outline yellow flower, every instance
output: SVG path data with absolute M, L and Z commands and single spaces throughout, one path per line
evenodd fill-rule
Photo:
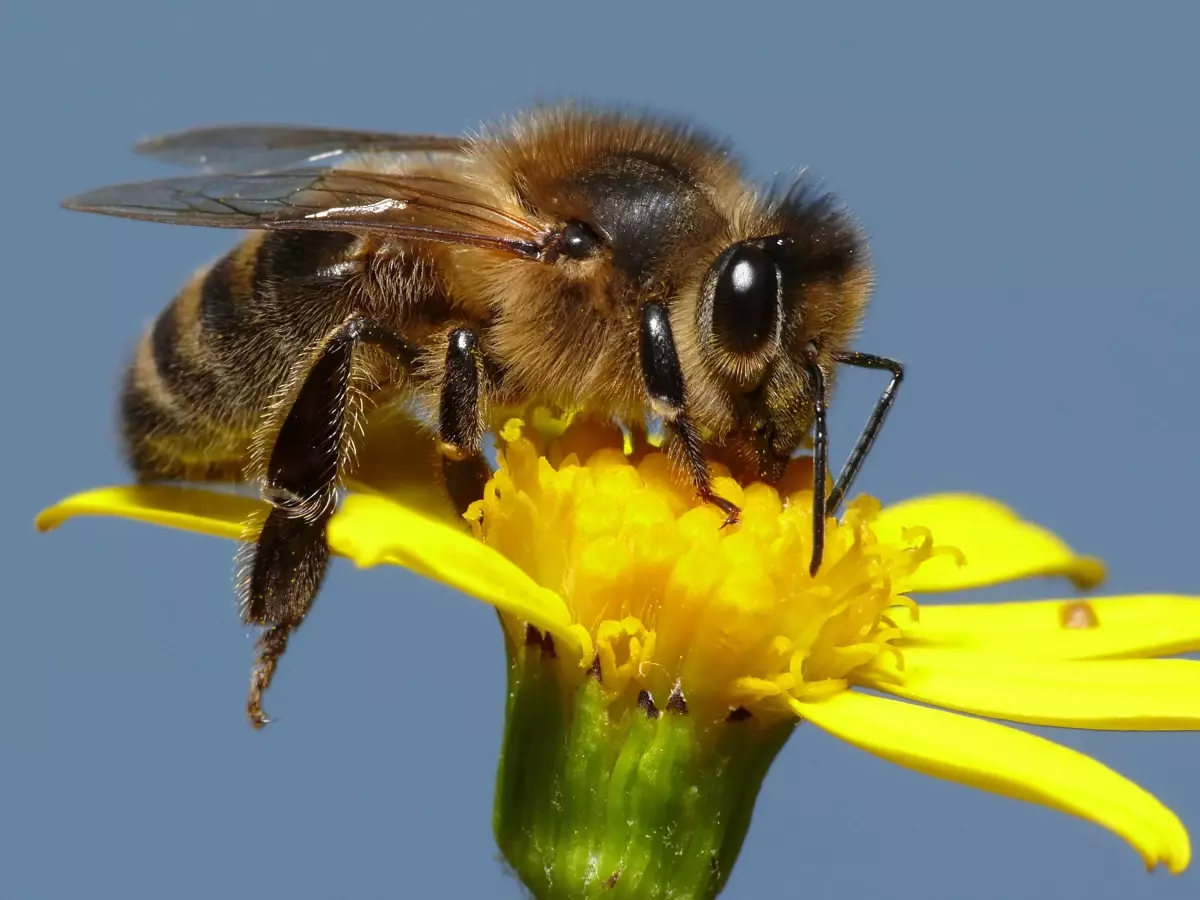
M 647 760 L 720 757 L 742 762 L 719 773 L 748 807 L 690 805 L 645 828 L 659 840 L 678 825 L 711 817 L 748 819 L 762 774 L 796 722 L 805 720 L 857 747 L 927 774 L 1051 807 L 1092 820 L 1128 840 L 1150 868 L 1161 862 L 1178 874 L 1190 862 L 1189 836 L 1175 815 L 1147 792 L 1089 757 L 994 720 L 1110 731 L 1200 729 L 1200 661 L 1156 658 L 1200 649 L 1200 598 L 1136 596 L 976 605 L 916 604 L 909 595 L 984 586 L 1032 576 L 1064 575 L 1083 588 L 1100 582 L 1104 568 L 993 501 L 961 494 L 930 497 L 886 507 L 860 497 L 828 531 L 824 565 L 809 577 L 811 466 L 797 459 L 778 489 L 717 477 L 717 491 L 743 507 L 741 524 L 721 529 L 721 513 L 697 502 L 658 449 L 594 422 L 577 422 L 552 441 L 514 420 L 499 435 L 500 467 L 468 517 L 471 535 L 432 494 L 368 460 L 327 534 L 334 550 L 361 565 L 396 564 L 457 587 L 499 609 L 510 648 L 510 715 L 497 802 L 497 834 L 510 861 L 530 884 L 539 866 L 586 874 L 592 887 L 629 886 L 649 868 L 624 826 L 645 813 L 625 769 L 664 791 L 717 769 L 677 765 L 662 777 Z M 245 497 L 169 487 L 123 487 L 78 494 L 41 514 L 43 530 L 79 514 L 119 515 L 236 539 L 259 503 Z M 565 839 L 599 825 L 546 825 L 533 794 L 562 811 L 562 791 L 585 788 L 603 778 L 609 798 L 589 813 L 618 831 L 579 847 Z M 744 821 L 703 844 L 713 879 L 696 896 L 713 896 L 724 882 L 746 827 Z M 746 721 L 757 736 L 758 755 L 734 748 L 733 725 Z M 570 769 L 550 788 L 529 786 L 535 770 Z M 537 896 L 555 896 L 549 874 Z

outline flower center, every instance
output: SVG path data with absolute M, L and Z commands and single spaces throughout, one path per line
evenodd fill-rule
M 742 487 L 718 467 L 713 487 L 743 509 L 740 524 L 723 529 L 723 513 L 699 501 L 665 454 L 644 441 L 628 442 L 618 429 L 584 419 L 549 441 L 514 419 L 500 433 L 500 468 L 468 515 L 479 537 L 565 599 L 582 652 L 576 666 L 581 681 L 588 670 L 599 675 L 606 697 L 662 708 L 671 702 L 685 702 L 690 713 L 713 720 L 746 711 L 769 720 L 791 717 L 789 698 L 809 698 L 846 689 L 854 670 L 885 652 L 899 653 L 889 642 L 900 635 L 886 613 L 892 606 L 915 606 L 894 588 L 934 552 L 930 535 L 919 528 L 904 545 L 879 542 L 870 527 L 880 505 L 869 497 L 850 503 L 841 521 L 827 520 L 825 560 L 815 578 L 807 572 L 811 549 L 811 460 L 794 459 L 778 488 L 758 483 Z M 524 640 L 524 623 L 508 622 L 514 638 Z

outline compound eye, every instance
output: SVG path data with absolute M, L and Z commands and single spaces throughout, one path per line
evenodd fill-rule
M 759 350 L 775 336 L 780 317 L 781 295 L 779 270 L 773 258 L 761 248 L 747 242 L 729 248 L 713 265 L 716 275 L 712 299 L 712 335 L 723 348 L 731 353 L 748 354 Z
M 594 229 L 581 221 L 573 220 L 566 224 L 562 233 L 564 254 L 573 259 L 583 259 L 592 255 L 600 247 L 601 239 Z

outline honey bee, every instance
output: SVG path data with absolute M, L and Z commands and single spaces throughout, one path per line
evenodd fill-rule
M 904 371 L 897 361 L 848 349 L 868 304 L 873 278 L 863 236 L 834 199 L 801 186 L 763 193 L 748 183 L 725 145 L 681 123 L 648 116 L 567 106 L 528 113 L 469 138 L 264 126 L 233 126 L 194 130 L 142 142 L 137 150 L 163 161 L 201 167 L 201 174 L 98 189 L 65 201 L 70 209 L 169 223 L 253 230 L 234 250 L 189 281 L 142 337 L 124 381 L 120 408 L 128 460 L 139 480 L 257 482 L 270 506 L 239 589 L 244 620 L 262 627 L 246 710 L 254 726 L 268 722 L 260 703 L 291 635 L 310 610 L 330 559 L 325 532 L 351 459 L 351 441 L 363 403 L 416 405 L 434 423 L 446 491 L 460 512 L 481 495 L 490 470 L 482 451 L 482 436 L 501 411 L 541 405 L 582 409 L 630 424 L 661 416 L 667 427 L 666 448 L 698 493 L 735 523 L 739 510 L 713 490 L 708 460 L 718 454 L 745 476 L 777 481 L 793 452 L 811 437 L 814 455 L 812 574 L 820 567 L 826 516 L 837 513 L 889 411 Z M 837 364 L 885 370 L 891 377 L 830 493 L 825 493 L 827 458 L 826 408 Z

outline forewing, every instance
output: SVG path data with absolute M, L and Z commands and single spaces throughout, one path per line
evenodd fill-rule
M 542 257 L 548 228 L 499 209 L 473 185 L 433 176 L 401 175 L 335 169 L 319 171 L 291 171 L 243 175 L 213 174 L 119 185 L 100 189 L 71 198 L 64 203 L 67 208 L 141 220 L 200 226 L 279 230 L 325 230 L 384 233 L 406 238 L 489 247 L 527 258 Z
M 208 172 L 254 171 L 259 172 L 320 165 L 326 167 L 350 154 L 358 153 L 425 154 L 461 154 L 466 148 L 466 140 L 461 137 L 346 130 L 312 127 L 249 124 L 199 128 L 142 140 L 135 145 L 135 152 L 172 164 L 202 168 Z

